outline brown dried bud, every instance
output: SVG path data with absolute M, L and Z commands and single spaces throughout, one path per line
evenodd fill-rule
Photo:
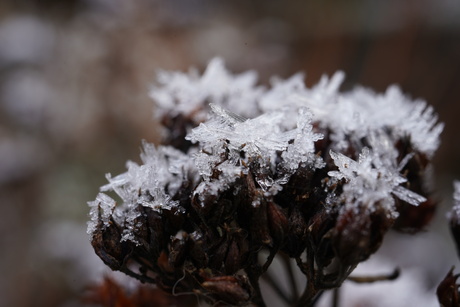
M 249 284 L 247 280 L 239 276 L 238 277 L 230 276 L 222 276 L 218 277 L 214 277 L 208 278 L 200 285 L 206 290 L 213 294 L 216 299 L 221 300 L 229 304 L 234 305 L 244 305 L 248 303 L 251 297 Z
M 115 223 L 111 220 L 108 226 L 104 225 L 99 213 L 99 217 L 96 231 L 95 231 L 93 236 L 91 242 L 96 254 L 102 259 L 105 264 L 109 266 L 113 270 L 121 270 L 125 263 L 130 250 L 126 243 L 121 241 L 121 232 Z
M 170 245 L 168 261 L 171 266 L 175 268 L 178 268 L 182 266 L 186 258 L 186 254 L 188 251 L 188 236 L 184 235 L 184 237 L 180 239 L 178 238 L 173 238 L 171 241 Z
M 204 240 L 203 236 L 200 232 L 196 231 L 189 235 L 190 241 L 190 245 L 189 256 L 192 261 L 197 268 L 203 268 L 207 266 L 208 262 L 208 256 L 204 247 L 206 244 Z
M 225 237 L 224 237 L 212 248 L 214 249 L 210 250 L 209 257 L 209 264 L 210 268 L 211 268 L 218 271 L 222 271 L 222 267 L 227 254 L 227 252 L 229 244 L 229 240 Z
M 332 236 L 332 243 L 339 259 L 345 266 L 353 266 L 365 260 L 379 248 L 383 240 L 384 236 L 394 221 L 388 217 L 387 212 L 375 204 L 376 208 L 374 212 L 369 212 L 367 208 L 360 207 L 344 208 L 338 218 Z
M 226 255 L 225 264 L 225 270 L 226 274 L 232 274 L 237 272 L 241 267 L 241 258 L 239 246 L 235 240 L 232 240 L 228 248 L 227 257 Z
M 184 152 L 186 152 L 192 145 L 192 143 L 186 140 L 185 137 L 190 129 L 194 127 L 196 124 L 192 119 L 181 114 L 179 114 L 173 117 L 169 115 L 165 115 L 161 120 L 161 124 L 167 129 L 168 133 L 163 143 L 167 145 L 170 145 Z
M 436 211 L 437 203 L 431 199 L 429 199 L 417 206 L 412 205 L 401 201 L 402 200 L 396 200 L 397 205 L 398 209 L 399 215 L 393 227 L 396 230 L 408 233 L 415 233 L 423 229 L 427 226 L 432 219 Z
M 254 201 L 259 204 L 252 208 L 252 214 L 250 228 L 250 232 L 252 244 L 259 245 L 265 245 L 267 246 L 272 244 L 273 240 L 270 234 L 267 215 L 267 203 L 265 199 L 261 197 Z
M 331 241 L 334 247 L 336 253 L 341 262 L 346 266 L 355 265 L 368 258 L 372 251 L 371 245 L 375 244 L 380 245 L 381 242 L 371 242 L 371 221 L 369 213 L 366 209 L 350 208 L 343 208 L 338 217 L 334 228 L 331 235 Z
M 460 306 L 460 294 L 458 290 L 459 286 L 456 282 L 460 274 L 453 275 L 454 266 L 448 273 L 444 279 L 439 285 L 436 291 L 439 303 L 443 307 L 456 307 Z
M 288 232 L 289 226 L 289 222 L 284 212 L 278 205 L 273 202 L 269 201 L 267 204 L 267 214 L 269 227 L 271 236 L 273 239 L 275 244 L 279 246 L 284 243 L 284 240 Z
M 310 219 L 308 230 L 308 236 L 312 246 L 314 252 L 315 258 L 317 263 L 320 268 L 327 267 L 332 261 L 335 256 L 331 243 L 331 234 L 333 230 L 334 225 L 336 221 L 336 214 L 332 212 L 327 212 L 326 210 L 322 210 Z
M 306 247 L 307 243 L 307 225 L 300 209 L 297 205 L 296 205 L 291 208 L 291 211 L 289 217 L 289 227 L 284 250 L 289 256 L 294 258 L 300 256 L 304 251 Z

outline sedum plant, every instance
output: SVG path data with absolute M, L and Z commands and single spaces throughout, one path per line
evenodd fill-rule
M 127 172 L 116 176 L 107 175 L 108 182 L 90 205 L 91 209 L 88 230 L 95 253 L 111 268 L 176 295 L 194 293 L 209 304 L 266 306 L 260 285 L 261 278 L 267 279 L 287 305 L 312 306 L 324 291 L 340 287 L 357 265 L 378 250 L 386 233 L 391 229 L 413 232 L 419 231 L 430 221 L 435 209 L 427 181 L 431 174 L 430 161 L 439 145 L 439 136 L 443 128 L 432 109 L 420 100 L 411 101 L 394 85 L 381 95 L 360 86 L 348 92 L 338 91 L 345 75 L 339 71 L 330 78 L 324 77 L 312 89 L 305 86 L 302 73 L 285 80 L 273 78 L 270 88 L 257 85 L 257 74 L 251 71 L 237 75 L 229 74 L 220 59 L 213 59 L 202 75 L 193 70 L 188 73 L 161 71 L 151 96 L 157 104 L 156 113 L 164 127 L 163 145 L 157 146 L 143 142 L 142 163 L 127 162 Z M 282 260 L 291 279 L 290 293 L 285 293 L 266 272 L 276 256 Z M 299 292 L 290 267 L 293 262 L 305 277 L 305 287 Z

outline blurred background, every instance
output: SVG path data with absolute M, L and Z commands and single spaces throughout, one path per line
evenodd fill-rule
M 330 75 L 337 70 L 345 70 L 347 77 L 342 89 L 346 90 L 360 84 L 380 92 L 396 82 L 410 97 L 425 99 L 438 112 L 440 120 L 446 124 L 441 147 L 434 160 L 435 172 L 434 184 L 440 204 L 437 216 L 425 233 L 415 236 L 390 234 L 378 256 L 390 268 L 399 265 L 409 273 L 402 280 L 413 277 L 411 291 L 433 303 L 434 289 L 453 264 L 459 263 L 447 229 L 445 213 L 451 206 L 452 180 L 460 177 L 460 145 L 458 136 L 460 120 L 460 4 L 457 0 L 377 1 L 286 1 L 264 0 L 239 1 L 185 0 L 65 0 L 1 0 L 0 8 L 0 306 L 80 306 L 79 297 L 88 286 L 102 278 L 108 272 L 93 252 L 86 234 L 87 201 L 94 199 L 106 173 L 122 173 L 127 159 L 138 161 L 141 141 L 159 142 L 158 124 L 153 119 L 153 103 L 148 96 L 149 87 L 154 83 L 157 69 L 187 70 L 192 65 L 202 71 L 211 57 L 222 56 L 231 72 L 240 72 L 252 69 L 259 71 L 260 84 L 267 84 L 272 74 L 285 78 L 299 71 L 305 72 L 307 86 L 315 84 L 323 73 Z M 346 306 L 377 306 L 374 300 L 364 302 L 353 289 L 342 297 Z M 403 286 L 385 292 L 386 296 L 394 291 L 404 296 Z

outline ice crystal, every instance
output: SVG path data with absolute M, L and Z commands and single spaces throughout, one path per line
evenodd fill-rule
M 171 112 L 171 115 L 179 114 L 193 115 L 198 121 L 206 119 L 206 113 L 202 109 L 203 104 L 214 103 L 225 107 L 245 116 L 254 116 L 257 112 L 257 106 L 256 102 L 265 89 L 256 86 L 257 78 L 257 73 L 250 71 L 237 75 L 232 75 L 225 69 L 223 60 L 219 58 L 215 58 L 209 64 L 206 70 L 200 78 L 196 70 L 192 70 L 187 74 L 177 72 L 159 71 L 157 78 L 159 85 L 152 88 L 150 95 L 156 102 L 160 108 L 160 112 Z
M 301 163 L 308 164 L 312 168 L 318 168 L 323 166 L 321 157 L 315 157 L 314 142 L 322 139 L 322 135 L 313 132 L 310 112 L 305 108 L 297 109 L 297 125 L 289 124 L 291 110 L 287 107 L 279 110 L 268 112 L 252 119 L 248 119 L 223 109 L 215 105 L 211 105 L 214 114 L 209 121 L 202 123 L 185 138 L 194 143 L 199 143 L 204 150 L 195 155 L 195 163 L 200 172 L 205 179 L 209 179 L 215 166 L 220 173 L 219 178 L 211 190 L 216 193 L 238 178 L 242 174 L 248 172 L 246 165 L 256 161 L 263 167 L 273 171 L 276 167 L 277 156 L 280 152 L 283 159 L 281 164 L 287 169 L 295 171 Z M 275 179 L 270 176 L 266 177 L 262 180 L 256 179 L 263 190 L 275 193 L 281 189 L 280 183 L 286 183 L 289 176 L 287 173 L 284 177 Z M 210 183 L 204 183 L 199 187 L 200 191 L 205 185 L 210 190 Z M 225 152 L 227 162 L 222 163 L 222 156 Z
M 109 174 L 106 176 L 109 183 L 101 187 L 101 193 L 99 193 L 95 201 L 89 203 L 91 210 L 91 221 L 88 226 L 88 233 L 92 234 L 96 227 L 99 211 L 101 211 L 101 218 L 105 225 L 108 225 L 111 215 L 117 222 L 126 223 L 127 229 L 124 230 L 122 240 L 131 240 L 135 241 L 132 231 L 135 227 L 136 220 L 141 214 L 137 209 L 137 205 L 150 208 L 158 212 L 162 212 L 162 210 L 169 210 L 174 207 L 178 208 L 178 202 L 171 199 L 171 195 L 177 193 L 185 179 L 196 180 L 197 172 L 187 155 L 173 148 L 164 146 L 157 148 L 152 144 L 144 142 L 143 147 L 144 151 L 141 155 L 142 165 L 129 161 L 127 163 L 127 172 L 113 177 Z M 117 207 L 114 199 L 103 193 L 114 191 L 123 202 Z
M 317 85 L 310 89 L 306 88 L 302 81 L 302 75 L 298 74 L 285 81 L 277 80 L 272 89 L 263 96 L 260 101 L 261 109 L 267 111 L 279 107 L 280 102 L 309 108 L 313 114 L 313 121 L 317 122 L 323 127 L 331 129 L 332 133 L 331 138 L 335 141 L 338 148 L 347 147 L 346 140 L 352 134 L 356 139 L 365 137 L 374 131 L 379 131 L 383 129 L 388 129 L 393 140 L 408 136 L 416 149 L 430 156 L 435 152 L 439 145 L 439 136 L 443 129 L 443 124 L 438 122 L 437 117 L 433 112 L 432 108 L 427 106 L 425 102 L 420 100 L 412 101 L 402 93 L 398 86 L 390 86 L 384 94 L 377 94 L 368 89 L 358 87 L 346 93 L 340 93 L 338 90 L 344 78 L 343 72 L 338 72 L 330 79 L 324 76 Z
M 110 218 L 112 215 L 116 205 L 116 202 L 111 198 L 103 193 L 99 193 L 94 201 L 88 202 L 88 204 L 91 208 L 90 212 L 90 216 L 91 220 L 88 223 L 88 228 L 87 232 L 92 236 L 96 229 L 99 218 L 103 223 L 105 227 L 109 225 Z
M 399 185 L 407 181 L 407 179 L 403 177 L 390 165 L 385 165 L 385 161 L 375 152 L 365 147 L 359 155 L 358 162 L 344 155 L 331 150 L 330 154 L 340 171 L 329 171 L 328 175 L 339 180 L 345 179 L 346 183 L 343 188 L 344 192 L 342 195 L 346 202 L 350 204 L 359 203 L 370 204 L 369 209 L 375 211 L 375 204 L 379 204 L 385 208 L 391 214 L 396 214 L 394 206 L 394 200 L 391 194 L 411 204 L 416 206 L 425 201 L 425 198 Z
M 310 121 L 311 117 L 306 109 L 300 109 L 297 121 L 297 127 L 287 130 L 283 127 L 290 119 L 287 114 L 283 109 L 264 114 L 252 119 L 243 120 L 239 117 L 223 110 L 217 106 L 213 106 L 214 116 L 210 121 L 201 124 L 188 135 L 186 138 L 194 143 L 198 142 L 205 148 L 218 146 L 223 139 L 228 143 L 227 147 L 231 150 L 244 151 L 247 155 L 255 157 L 258 156 L 268 159 L 278 151 L 284 152 L 289 148 L 286 154 L 286 158 L 291 161 L 297 156 L 297 163 L 307 159 L 314 151 L 314 142 L 322 138 L 321 135 L 313 133 Z M 290 141 L 293 141 L 294 146 L 290 146 Z

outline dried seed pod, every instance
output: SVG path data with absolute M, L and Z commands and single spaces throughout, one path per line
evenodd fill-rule
M 418 232 L 422 230 L 427 226 L 434 216 L 437 207 L 437 203 L 431 199 L 429 199 L 418 206 L 414 206 L 410 204 L 397 200 L 396 205 L 398 209 L 399 215 L 395 222 L 393 228 L 399 231 L 407 233 L 414 233 Z
M 342 264 L 346 266 L 354 266 L 365 260 L 379 248 L 383 240 L 384 236 L 395 220 L 388 217 L 387 212 L 376 204 L 376 210 L 372 212 L 368 212 L 367 206 L 354 207 L 350 208 L 343 208 L 338 217 L 337 222 L 333 230 L 331 242 L 336 253 Z
M 166 249 L 166 243 L 169 238 L 165 238 L 165 228 L 163 220 L 161 215 L 157 212 L 150 208 L 144 208 L 147 219 L 147 223 L 149 231 L 149 248 L 150 254 L 153 259 L 157 259 L 162 251 Z
M 209 259 L 209 265 L 211 269 L 218 271 L 222 271 L 222 267 L 224 263 L 224 261 L 226 257 L 229 244 L 229 240 L 225 237 L 223 238 L 222 238 L 213 251 L 210 252 Z
M 190 248 L 189 253 L 188 255 L 193 262 L 196 267 L 199 268 L 203 268 L 207 266 L 208 262 L 208 256 L 207 252 L 206 243 L 204 240 L 203 236 L 200 232 L 196 231 L 189 235 L 190 243 Z
M 228 275 L 235 273 L 239 270 L 241 269 L 241 259 L 240 250 L 238 245 L 235 240 L 232 240 L 229 245 L 228 250 L 225 261 L 225 273 Z
M 336 222 L 337 214 L 333 212 L 329 212 L 325 210 L 321 210 L 314 216 L 310 219 L 308 229 L 308 239 L 312 247 L 315 256 L 315 260 L 320 268 L 327 267 L 332 261 L 335 256 L 335 253 L 332 247 L 331 240 L 333 230 Z
M 170 244 L 168 261 L 171 266 L 175 268 L 179 268 L 182 267 L 187 256 L 187 252 L 189 251 L 188 237 L 185 233 L 183 237 L 184 238 L 173 238 Z
M 307 243 L 307 225 L 304 218 L 302 213 L 297 205 L 295 205 L 290 208 L 289 223 L 289 228 L 287 234 L 286 242 L 284 250 L 289 256 L 295 258 L 300 256 L 304 251 L 306 247 Z
M 166 128 L 168 132 L 163 142 L 166 145 L 170 145 L 184 152 L 186 152 L 192 146 L 191 142 L 186 140 L 185 137 L 190 129 L 194 127 L 196 124 L 192 119 L 181 114 L 175 116 L 171 116 L 170 113 L 166 113 L 161 120 L 161 124 Z
M 280 246 L 284 243 L 286 235 L 287 235 L 289 227 L 289 223 L 288 219 L 282 209 L 278 205 L 271 201 L 267 202 L 267 211 L 268 223 L 271 237 L 273 238 L 275 245 Z
M 97 227 L 93 234 L 91 242 L 96 254 L 102 259 L 105 264 L 109 266 L 113 270 L 121 270 L 125 265 L 127 258 L 131 251 L 126 242 L 121 242 L 121 231 L 112 219 L 107 227 L 99 216 Z
M 459 274 L 453 275 L 454 266 L 448 273 L 441 283 L 439 285 L 436 292 L 439 302 L 442 307 L 456 307 L 460 306 L 460 300 L 459 285 L 457 284 L 457 280 L 460 276 Z
M 249 290 L 248 292 L 249 286 L 248 282 L 245 279 L 232 276 L 221 276 L 219 277 L 214 277 L 208 278 L 200 285 L 205 289 L 211 293 L 217 300 L 222 300 L 222 301 L 232 305 L 244 305 L 248 303 L 251 297 Z
M 339 214 L 336 224 L 331 234 L 331 243 L 335 252 L 341 263 L 345 266 L 353 266 L 366 259 L 367 259 L 371 252 L 370 244 L 380 244 L 380 242 L 371 242 L 371 219 L 369 213 L 365 209 L 349 208 L 344 208 Z
M 273 240 L 270 235 L 267 214 L 267 203 L 265 198 L 260 197 L 255 200 L 253 200 L 254 204 L 252 210 L 251 224 L 249 232 L 251 236 L 251 241 L 254 246 L 259 246 L 263 245 L 267 246 L 272 244 Z

